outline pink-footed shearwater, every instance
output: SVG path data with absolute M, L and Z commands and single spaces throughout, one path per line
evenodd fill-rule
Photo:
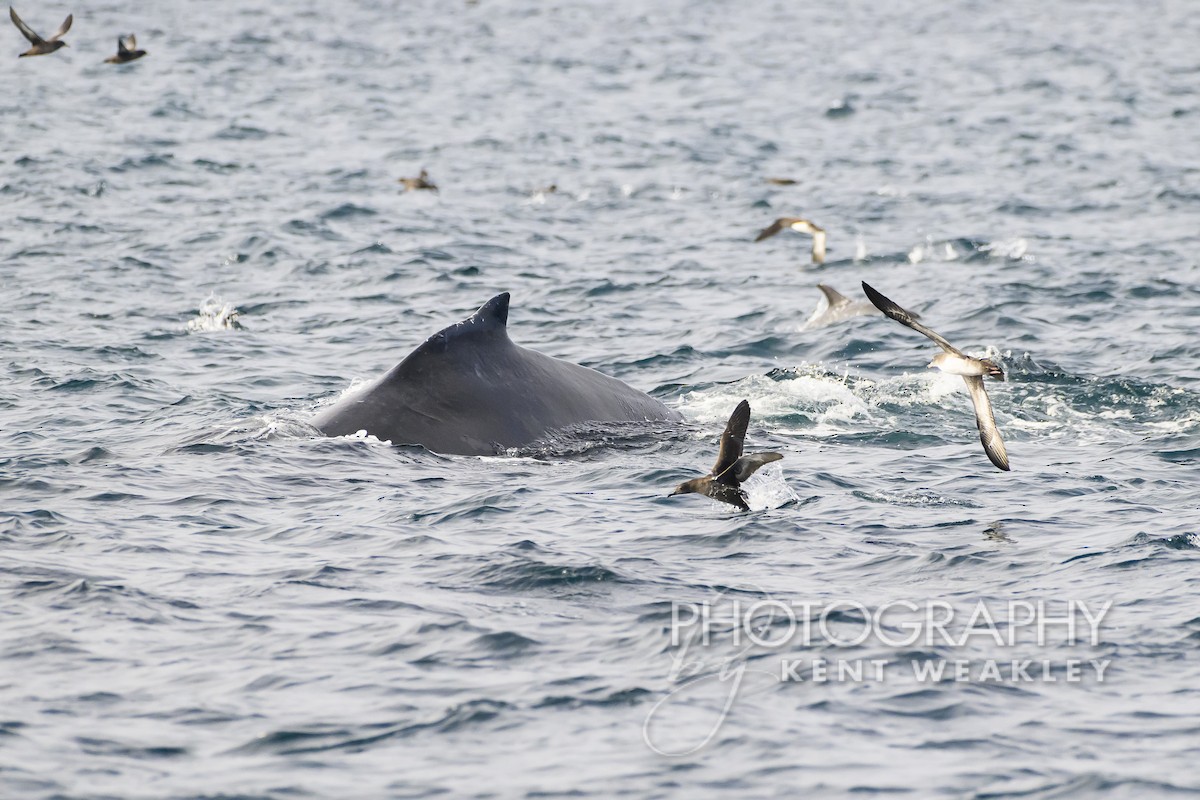
M 718 457 L 709 475 L 696 478 L 681 483 L 669 496 L 691 493 L 703 494 L 712 499 L 733 505 L 744 511 L 749 510 L 745 494 L 739 486 L 763 465 L 782 459 L 783 455 L 773 452 L 764 452 L 743 456 L 743 445 L 750 418 L 750 407 L 748 401 L 743 399 L 734 410 L 721 437 Z
M 888 317 L 926 336 L 944 350 L 926 366 L 963 377 L 970 392 L 981 441 L 986 454 L 996 467 L 1005 471 L 1010 470 L 1006 449 L 996 425 L 990 401 L 984 387 L 983 376 L 989 376 L 1003 380 L 1004 373 L 998 364 L 988 359 L 974 358 L 966 355 L 952 345 L 942 336 L 916 321 L 916 315 L 902 308 L 863 281 L 862 287 L 868 299 Z
M 401 178 L 397 181 L 404 186 L 405 191 L 418 190 L 431 190 L 437 192 L 438 188 L 430 179 L 426 170 L 423 167 L 418 177 L 414 178 Z
M 127 63 L 145 56 L 148 52 L 137 48 L 136 36 L 133 33 L 127 36 L 118 38 L 118 49 L 117 54 L 106 59 L 104 63 L 120 64 Z
M 771 237 L 786 229 L 808 234 L 812 236 L 812 261 L 816 264 L 821 264 L 825 261 L 826 249 L 826 231 L 805 218 L 782 217 L 776 220 L 758 234 L 754 241 L 758 242 Z
M 51 36 L 45 39 L 41 37 L 22 21 L 13 8 L 10 6 L 10 18 L 19 31 L 28 39 L 32 46 L 29 50 L 21 54 L 20 57 L 41 55 L 51 53 L 68 45 L 58 40 L 67 33 L 73 23 L 73 15 L 68 15 L 57 31 Z

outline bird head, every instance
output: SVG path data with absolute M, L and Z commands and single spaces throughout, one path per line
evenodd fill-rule
M 696 478 L 680 483 L 668 496 L 674 496 L 684 494 L 701 492 L 700 484 L 705 478 Z

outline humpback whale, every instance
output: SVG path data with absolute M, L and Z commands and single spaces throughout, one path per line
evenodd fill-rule
M 507 328 L 510 295 L 506 291 L 487 302 L 472 316 L 433 335 L 382 377 L 316 414 L 311 423 L 327 436 L 353 435 L 361 430 L 397 445 L 414 444 L 442 454 L 491 455 L 531 444 L 551 432 L 588 422 L 681 421 L 682 415 L 653 398 L 597 371 L 523 348 L 509 340 Z

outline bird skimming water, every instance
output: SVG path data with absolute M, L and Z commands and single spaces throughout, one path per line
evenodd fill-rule
M 967 356 L 948 342 L 944 337 L 916 321 L 916 315 L 902 308 L 863 281 L 862 288 L 873 304 L 888 317 L 926 336 L 940 346 L 944 352 L 937 354 L 927 366 L 963 377 L 970 392 L 981 441 L 986 454 L 996 467 L 1005 471 L 1010 470 L 1006 449 L 996 425 L 990 401 L 986 392 L 983 379 L 984 375 L 1003 380 L 1004 373 L 998 364 L 991 360 Z
M 698 493 L 719 501 L 733 505 L 744 511 L 749 510 L 744 491 L 740 488 L 741 484 L 763 465 L 782 459 L 783 455 L 773 452 L 765 452 L 742 456 L 743 447 L 750 417 L 750 407 L 748 401 L 743 399 L 734 410 L 721 437 L 718 457 L 709 475 L 692 479 L 679 484 L 669 496 L 691 493 Z

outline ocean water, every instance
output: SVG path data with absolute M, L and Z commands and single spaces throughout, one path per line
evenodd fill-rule
M 825 797 L 1147 798 L 1200 792 L 1200 495 L 1200 87 L 1200 6 L 1188 2 L 728 4 L 703 0 L 290 4 L 216 3 L 18 7 L 27 24 L 46 34 L 74 10 L 69 49 L 18 61 L 25 41 L 9 27 L 0 130 L 0 791 L 8 798 Z M 495 458 L 448 457 L 371 440 L 320 438 L 308 423 L 316 408 L 396 364 L 417 343 L 509 290 L 513 341 L 614 375 L 681 410 L 686 424 L 585 431 Z M 878 315 L 803 330 L 826 283 L 857 299 L 865 279 L 966 350 L 998 359 L 1009 377 L 988 387 L 1014 469 L 1001 474 L 984 458 L 962 380 L 924 369 L 936 347 Z M 750 513 L 667 492 L 710 466 L 724 420 L 742 397 L 754 407 L 747 447 L 785 454 L 750 483 Z M 787 233 L 754 245 L 755 233 L 779 215 L 806 215 L 830 232 L 827 263 L 808 264 L 808 238 Z M 130 30 L 150 56 L 121 68 L 100 63 Z M 396 180 L 426 167 L 441 191 L 404 193 Z

